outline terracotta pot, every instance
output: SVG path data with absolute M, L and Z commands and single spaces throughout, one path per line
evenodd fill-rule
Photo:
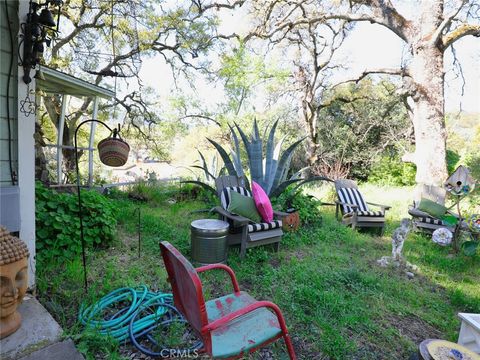
M 284 230 L 288 232 L 292 231 L 296 231 L 300 225 L 300 219 L 298 211 L 294 211 L 283 217 L 282 218 L 282 226 Z
M 19 239 L 10 235 L 4 227 L 0 227 L 0 339 L 5 337 L 15 332 L 21 326 L 21 316 L 17 310 L 18 305 L 22 302 L 28 286 L 28 250 L 25 244 Z

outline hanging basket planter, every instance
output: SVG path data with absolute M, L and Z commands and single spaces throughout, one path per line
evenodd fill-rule
M 114 167 L 118 167 L 123 166 L 127 162 L 130 149 L 130 147 L 125 141 L 121 139 L 117 130 L 118 129 L 113 129 L 113 136 L 102 140 L 98 144 L 99 157 L 102 163 L 108 166 Z

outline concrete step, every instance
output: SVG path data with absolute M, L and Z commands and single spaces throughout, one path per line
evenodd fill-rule
M 79 353 L 71 339 L 68 339 L 61 342 L 59 342 L 36 351 L 26 356 L 19 359 L 20 360 L 62 360 L 66 359 L 71 360 L 84 360 L 84 357 Z
M 18 310 L 22 318 L 22 323 L 20 328 L 14 333 L 5 338 L 0 340 L 0 356 L 1 360 L 16 359 L 24 355 L 47 346 L 51 344 L 59 342 L 63 330 L 48 312 L 36 299 L 31 297 L 31 298 L 24 299 L 23 303 L 19 306 Z

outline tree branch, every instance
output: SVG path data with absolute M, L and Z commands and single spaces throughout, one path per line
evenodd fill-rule
M 442 44 L 444 49 L 446 49 L 456 41 L 467 35 L 472 35 L 476 37 L 480 37 L 480 25 L 463 24 L 456 29 L 447 34 L 442 37 Z
M 378 69 L 366 70 L 358 77 L 353 79 L 349 79 L 338 83 L 333 86 L 332 88 L 334 88 L 338 86 L 346 83 L 353 82 L 357 83 L 361 80 L 367 76 L 371 74 L 384 74 L 402 76 L 409 76 L 409 75 L 406 69 L 400 68 L 382 68 Z
M 461 4 L 453 11 L 448 15 L 447 15 L 434 33 L 431 39 L 431 44 L 435 44 L 440 40 L 445 29 L 448 29 L 453 19 L 456 17 L 463 7 L 468 1 L 469 0 L 461 0 Z

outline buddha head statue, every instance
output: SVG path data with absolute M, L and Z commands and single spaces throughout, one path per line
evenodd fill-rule
M 21 303 L 26 292 L 28 284 L 28 264 L 27 259 L 29 254 L 26 245 L 19 239 L 11 235 L 5 227 L 0 226 L 0 338 L 6 337 L 17 330 L 20 326 L 21 322 L 21 317 L 17 310 L 18 305 Z

